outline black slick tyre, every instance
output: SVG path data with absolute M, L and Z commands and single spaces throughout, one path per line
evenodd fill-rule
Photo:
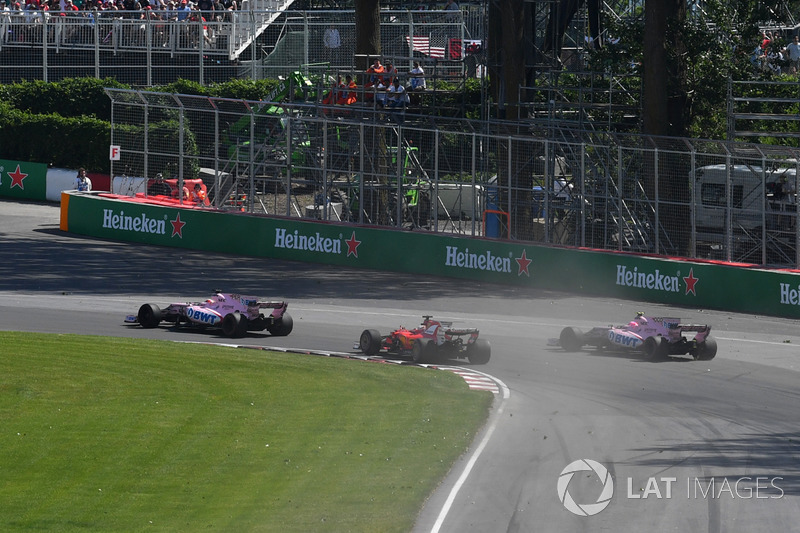
M 702 361 L 712 360 L 716 356 L 717 350 L 717 344 L 715 339 L 709 336 L 702 343 L 698 344 L 695 357 L 698 360 L 704 360 Z
M 646 358 L 652 360 L 663 360 L 667 358 L 669 354 L 669 348 L 668 341 L 664 338 L 660 336 L 655 336 L 653 337 L 648 337 L 643 344 L 642 350 Z
M 246 332 L 247 324 L 246 319 L 238 312 L 226 314 L 222 321 L 221 327 L 223 335 L 231 338 L 243 336 Z
M 293 328 L 293 321 L 292 317 L 288 313 L 284 313 L 281 318 L 275 321 L 268 329 L 271 335 L 276 336 L 288 336 L 292 332 Z
M 579 351 L 584 344 L 584 337 L 583 333 L 580 329 L 573 327 L 567 327 L 562 330 L 559 339 L 559 344 L 565 351 L 572 352 Z
M 381 346 L 381 336 L 379 332 L 371 329 L 367 329 L 362 332 L 359 341 L 359 347 L 362 352 L 363 353 L 370 356 L 377 354 L 380 350 Z
M 489 341 L 482 339 L 476 339 L 473 343 L 468 346 L 466 351 L 468 360 L 472 364 L 486 364 L 490 360 L 491 354 L 491 349 Z
M 412 359 L 415 363 L 422 364 L 431 362 L 433 358 L 434 346 L 430 339 L 419 339 L 419 338 L 414 341 L 412 348 Z
M 144 304 L 138 309 L 137 319 L 143 328 L 150 329 L 157 327 L 162 319 L 162 312 L 158 306 L 154 304 Z

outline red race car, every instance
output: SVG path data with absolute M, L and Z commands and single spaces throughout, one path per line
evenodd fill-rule
M 429 363 L 441 357 L 465 357 L 473 364 L 486 364 L 489 360 L 492 352 L 488 340 L 478 339 L 479 332 L 476 328 L 454 329 L 451 322 L 433 320 L 431 315 L 426 315 L 418 328 L 408 329 L 402 326 L 383 337 L 377 330 L 369 329 L 363 331 L 356 347 L 365 354 L 371 356 L 382 352 L 401 355 L 410 354 L 415 363 Z

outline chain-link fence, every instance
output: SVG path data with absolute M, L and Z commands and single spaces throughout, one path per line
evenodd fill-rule
M 531 125 L 454 121 L 432 128 L 423 108 L 391 108 L 360 101 L 352 105 L 320 105 L 321 94 L 303 103 L 252 102 L 135 91 L 107 90 L 113 101 L 112 144 L 122 146 L 123 159 L 112 167 L 118 194 L 143 194 L 156 173 L 179 179 L 203 178 L 214 207 L 266 214 L 593 248 L 788 266 L 798 266 L 798 232 L 796 198 L 799 154 L 794 149 L 730 143 L 579 133 L 547 127 L 546 133 L 531 135 Z

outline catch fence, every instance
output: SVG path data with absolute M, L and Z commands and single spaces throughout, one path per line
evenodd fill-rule
M 122 147 L 122 160 L 113 164 L 115 193 L 144 195 L 155 174 L 181 179 L 203 178 L 214 207 L 264 214 L 530 242 L 793 267 L 798 265 L 797 183 L 799 154 L 791 148 L 683 139 L 668 139 L 560 130 L 549 124 L 538 131 L 535 124 L 434 120 L 426 107 L 379 108 L 362 92 L 358 104 L 321 106 L 322 94 L 312 90 L 304 102 L 282 103 L 220 99 L 139 91 L 107 89 L 113 103 L 112 144 Z

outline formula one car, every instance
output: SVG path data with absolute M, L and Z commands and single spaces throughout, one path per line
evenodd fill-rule
M 597 327 L 585 332 L 573 327 L 565 327 L 555 342 L 567 351 L 579 351 L 585 344 L 602 349 L 609 348 L 619 348 L 641 351 L 647 359 L 665 359 L 669 356 L 689 354 L 696 360 L 710 360 L 715 357 L 717 350 L 717 343 L 710 335 L 711 327 L 707 325 L 682 324 L 679 318 L 650 317 L 638 312 L 636 318 L 626 325 L 617 326 Z M 694 332 L 693 338 L 688 338 L 683 335 L 684 332 Z
M 175 326 L 185 323 L 201 327 L 219 327 L 226 337 L 242 337 L 249 331 L 260 331 L 267 329 L 273 336 L 285 336 L 290 334 L 293 328 L 293 319 L 286 311 L 288 303 L 282 301 L 278 302 L 261 301 L 256 297 L 216 291 L 213 297 L 201 302 L 175 303 L 169 304 L 164 310 L 153 304 L 143 304 L 139 309 L 137 315 L 127 315 L 125 323 L 137 323 L 146 328 L 155 328 L 163 321 L 171 323 Z M 266 314 L 261 312 L 262 309 L 270 309 Z
M 492 352 L 488 340 L 478 339 L 479 331 L 473 328 L 461 329 L 454 329 L 451 322 L 433 320 L 431 315 L 424 315 L 421 326 L 411 329 L 401 327 L 393 331 L 389 335 L 383 336 L 376 330 L 368 329 L 363 331 L 355 348 L 360 349 L 364 354 L 372 356 L 382 351 L 388 353 L 401 355 L 409 353 L 415 363 L 430 363 L 440 357 L 465 357 L 473 364 L 486 364 L 489 360 Z

